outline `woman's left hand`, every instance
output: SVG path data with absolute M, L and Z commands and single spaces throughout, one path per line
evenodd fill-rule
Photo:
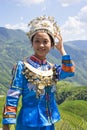
M 63 43 L 62 38 L 63 37 L 59 34 L 55 33 L 54 37 L 58 39 L 58 43 L 55 44 L 55 46 L 61 54 L 62 55 L 66 55 L 66 54 Z

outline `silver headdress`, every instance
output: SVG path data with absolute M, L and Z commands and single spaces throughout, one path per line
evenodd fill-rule
M 60 31 L 59 27 L 55 21 L 54 22 L 54 17 L 48 16 L 49 17 L 43 16 L 39 17 L 38 17 L 34 19 L 31 21 L 30 22 L 28 25 L 29 27 L 29 32 L 27 34 L 30 40 L 32 39 L 32 38 L 35 34 L 36 33 L 40 31 L 44 31 L 48 33 L 52 38 L 54 43 L 55 43 L 54 36 L 55 33 L 59 33 Z

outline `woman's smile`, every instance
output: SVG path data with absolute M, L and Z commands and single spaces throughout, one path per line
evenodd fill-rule
M 33 39 L 33 42 L 32 43 L 35 54 L 38 58 L 43 59 L 44 59 L 49 51 L 50 51 L 51 47 L 51 40 L 48 34 L 46 33 L 39 32 L 38 34 L 37 32 Z

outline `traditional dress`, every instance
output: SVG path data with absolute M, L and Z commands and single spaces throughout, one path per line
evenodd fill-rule
M 37 81 L 41 86 L 41 83 L 43 84 L 44 81 L 42 82 L 41 81 L 41 76 L 35 75 L 36 77 L 35 79 L 34 74 L 32 78 L 32 73 L 28 73 L 30 74 L 28 78 L 26 67 L 23 61 L 19 61 L 17 65 L 16 72 L 9 90 L 8 91 L 7 95 L 6 102 L 3 114 L 3 124 L 16 124 L 16 130 L 20 130 L 18 129 L 25 130 L 54 130 L 54 123 L 60 120 L 60 116 L 57 105 L 56 103 L 54 93 L 55 95 L 55 85 L 58 80 L 61 80 L 67 77 L 70 77 L 74 75 L 74 67 L 71 59 L 69 55 L 62 56 L 62 66 L 56 65 L 51 65 L 46 59 L 42 61 L 37 58 L 34 55 L 26 59 L 26 63 L 27 63 L 34 68 L 40 71 L 40 72 L 44 71 L 43 72 L 49 71 L 51 69 L 53 70 L 53 74 L 52 74 L 50 82 L 47 82 L 50 80 L 46 79 L 44 84 L 49 84 L 47 85 L 46 85 L 37 92 L 40 89 L 35 87 L 37 87 Z M 17 120 L 16 119 L 16 115 L 18 103 L 19 99 L 22 94 L 22 106 L 20 112 L 19 112 Z M 50 77 L 51 76 L 47 77 L 50 78 Z M 31 80 L 30 78 L 31 76 Z

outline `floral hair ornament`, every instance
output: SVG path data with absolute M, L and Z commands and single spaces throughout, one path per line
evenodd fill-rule
M 38 32 L 46 32 L 47 33 L 52 37 L 53 41 L 53 46 L 55 43 L 55 39 L 54 34 L 56 33 L 60 33 L 60 30 L 58 24 L 57 26 L 57 22 L 54 21 L 54 17 L 48 16 L 49 17 L 43 16 L 39 17 L 38 17 L 34 19 L 31 21 L 30 22 L 28 25 L 29 27 L 29 32 L 27 32 L 27 34 L 30 40 L 31 40 L 34 35 Z

